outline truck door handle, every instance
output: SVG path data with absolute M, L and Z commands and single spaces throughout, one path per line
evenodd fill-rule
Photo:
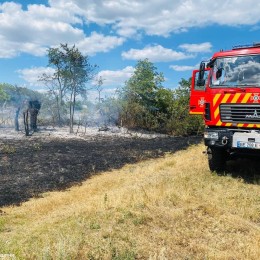
M 228 90 L 224 91 L 224 94 L 233 93 L 237 93 L 237 91 L 232 89 L 230 90 Z

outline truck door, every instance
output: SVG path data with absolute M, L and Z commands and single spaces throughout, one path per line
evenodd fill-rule
M 199 70 L 194 70 L 192 76 L 191 88 L 190 99 L 190 114 L 204 114 L 204 105 L 206 101 L 206 95 L 205 88 L 208 80 L 209 70 L 211 69 L 206 68 L 205 71 L 204 76 L 205 84 L 202 86 L 197 85 L 199 74 Z

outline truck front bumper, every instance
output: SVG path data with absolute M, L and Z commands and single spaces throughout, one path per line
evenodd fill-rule
M 204 142 L 206 146 L 211 147 L 230 148 L 232 147 L 233 133 L 234 135 L 233 131 L 228 130 L 230 129 L 211 128 L 206 128 L 204 134 Z
M 204 142 L 206 146 L 211 147 L 216 147 L 228 149 L 255 149 L 260 150 L 260 131 L 258 130 L 235 129 L 217 128 L 206 128 L 204 134 Z

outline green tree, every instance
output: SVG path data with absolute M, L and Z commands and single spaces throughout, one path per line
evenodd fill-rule
M 0 83 L 0 103 L 2 104 L 9 100 L 10 98 L 10 97 L 6 91 L 5 90 L 5 89 L 8 84 L 2 83 Z
M 158 72 L 156 67 L 148 59 L 137 61 L 134 72 L 130 79 L 126 82 L 119 99 L 121 103 L 122 108 L 119 119 L 125 127 L 134 127 L 177 135 L 184 135 L 197 134 L 201 133 L 204 127 L 202 117 L 200 116 L 190 116 L 189 113 L 190 88 L 191 82 L 191 78 L 187 80 L 182 78 L 177 89 L 168 89 L 163 87 L 164 78 L 163 74 Z
M 130 79 L 126 82 L 126 86 L 125 87 L 127 92 L 133 93 L 139 103 L 148 108 L 154 106 L 156 93 L 161 87 L 162 89 L 162 82 L 164 82 L 164 77 L 162 73 L 157 72 L 157 69 L 152 62 L 151 62 L 147 59 L 144 60 L 138 60 L 137 65 L 136 64 L 134 73 Z
M 139 60 L 135 66 L 135 70 L 133 74 L 130 79 L 126 82 L 121 94 L 121 97 L 123 101 L 123 109 L 121 115 L 121 119 L 124 125 L 131 127 L 139 127 L 149 129 L 156 129 L 158 126 L 156 115 L 159 109 L 157 106 L 157 92 L 162 89 L 162 82 L 164 82 L 164 77 L 162 73 L 157 72 L 157 68 L 147 59 L 143 60 Z
M 60 120 L 60 113 L 62 106 L 64 103 L 64 97 L 68 97 L 69 103 L 69 117 L 70 133 L 73 133 L 74 115 L 77 95 L 85 96 L 87 90 L 86 83 L 94 77 L 96 66 L 90 64 L 88 56 L 84 56 L 75 46 L 69 47 L 68 44 L 60 44 L 60 48 L 50 48 L 48 51 L 49 64 L 55 71 L 53 75 L 49 76 L 45 74 L 42 76 L 41 80 L 45 81 L 50 87 L 52 94 L 55 96 L 58 110 L 59 118 Z
M 193 116 L 189 115 L 189 105 L 190 95 L 191 77 L 189 80 L 181 79 L 177 88 L 173 92 L 173 101 L 169 108 L 169 118 L 167 122 L 167 128 L 173 133 L 179 135 L 185 135 L 198 134 L 202 133 L 204 127 L 203 120 L 201 116 Z
M 48 61 L 49 59 L 48 65 L 49 67 L 54 69 L 54 73 L 44 73 L 39 79 L 39 81 L 42 81 L 48 87 L 49 91 L 49 92 L 55 99 L 57 116 L 59 125 L 63 124 L 62 123 L 62 116 L 64 111 L 65 113 L 65 105 L 64 98 L 68 89 L 68 86 L 66 80 L 66 67 L 65 69 L 66 64 L 64 59 L 64 55 L 62 47 L 58 48 L 49 48 L 47 51 Z

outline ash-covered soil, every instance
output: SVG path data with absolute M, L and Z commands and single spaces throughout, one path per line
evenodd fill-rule
M 168 137 L 159 135 L 155 136 L 111 133 L 107 132 L 101 135 L 95 128 L 91 135 L 86 133 L 79 135 L 69 135 L 52 130 L 44 129 L 28 137 L 21 133 L 17 133 L 4 129 L 0 129 L 0 206 L 18 204 L 33 197 L 40 197 L 43 192 L 58 190 L 62 190 L 78 184 L 87 179 L 92 175 L 101 173 L 101 172 L 119 168 L 128 163 L 133 163 L 150 158 L 156 158 L 162 156 L 166 153 L 172 153 L 186 148 L 190 145 L 199 143 L 203 139 L 200 137 Z

